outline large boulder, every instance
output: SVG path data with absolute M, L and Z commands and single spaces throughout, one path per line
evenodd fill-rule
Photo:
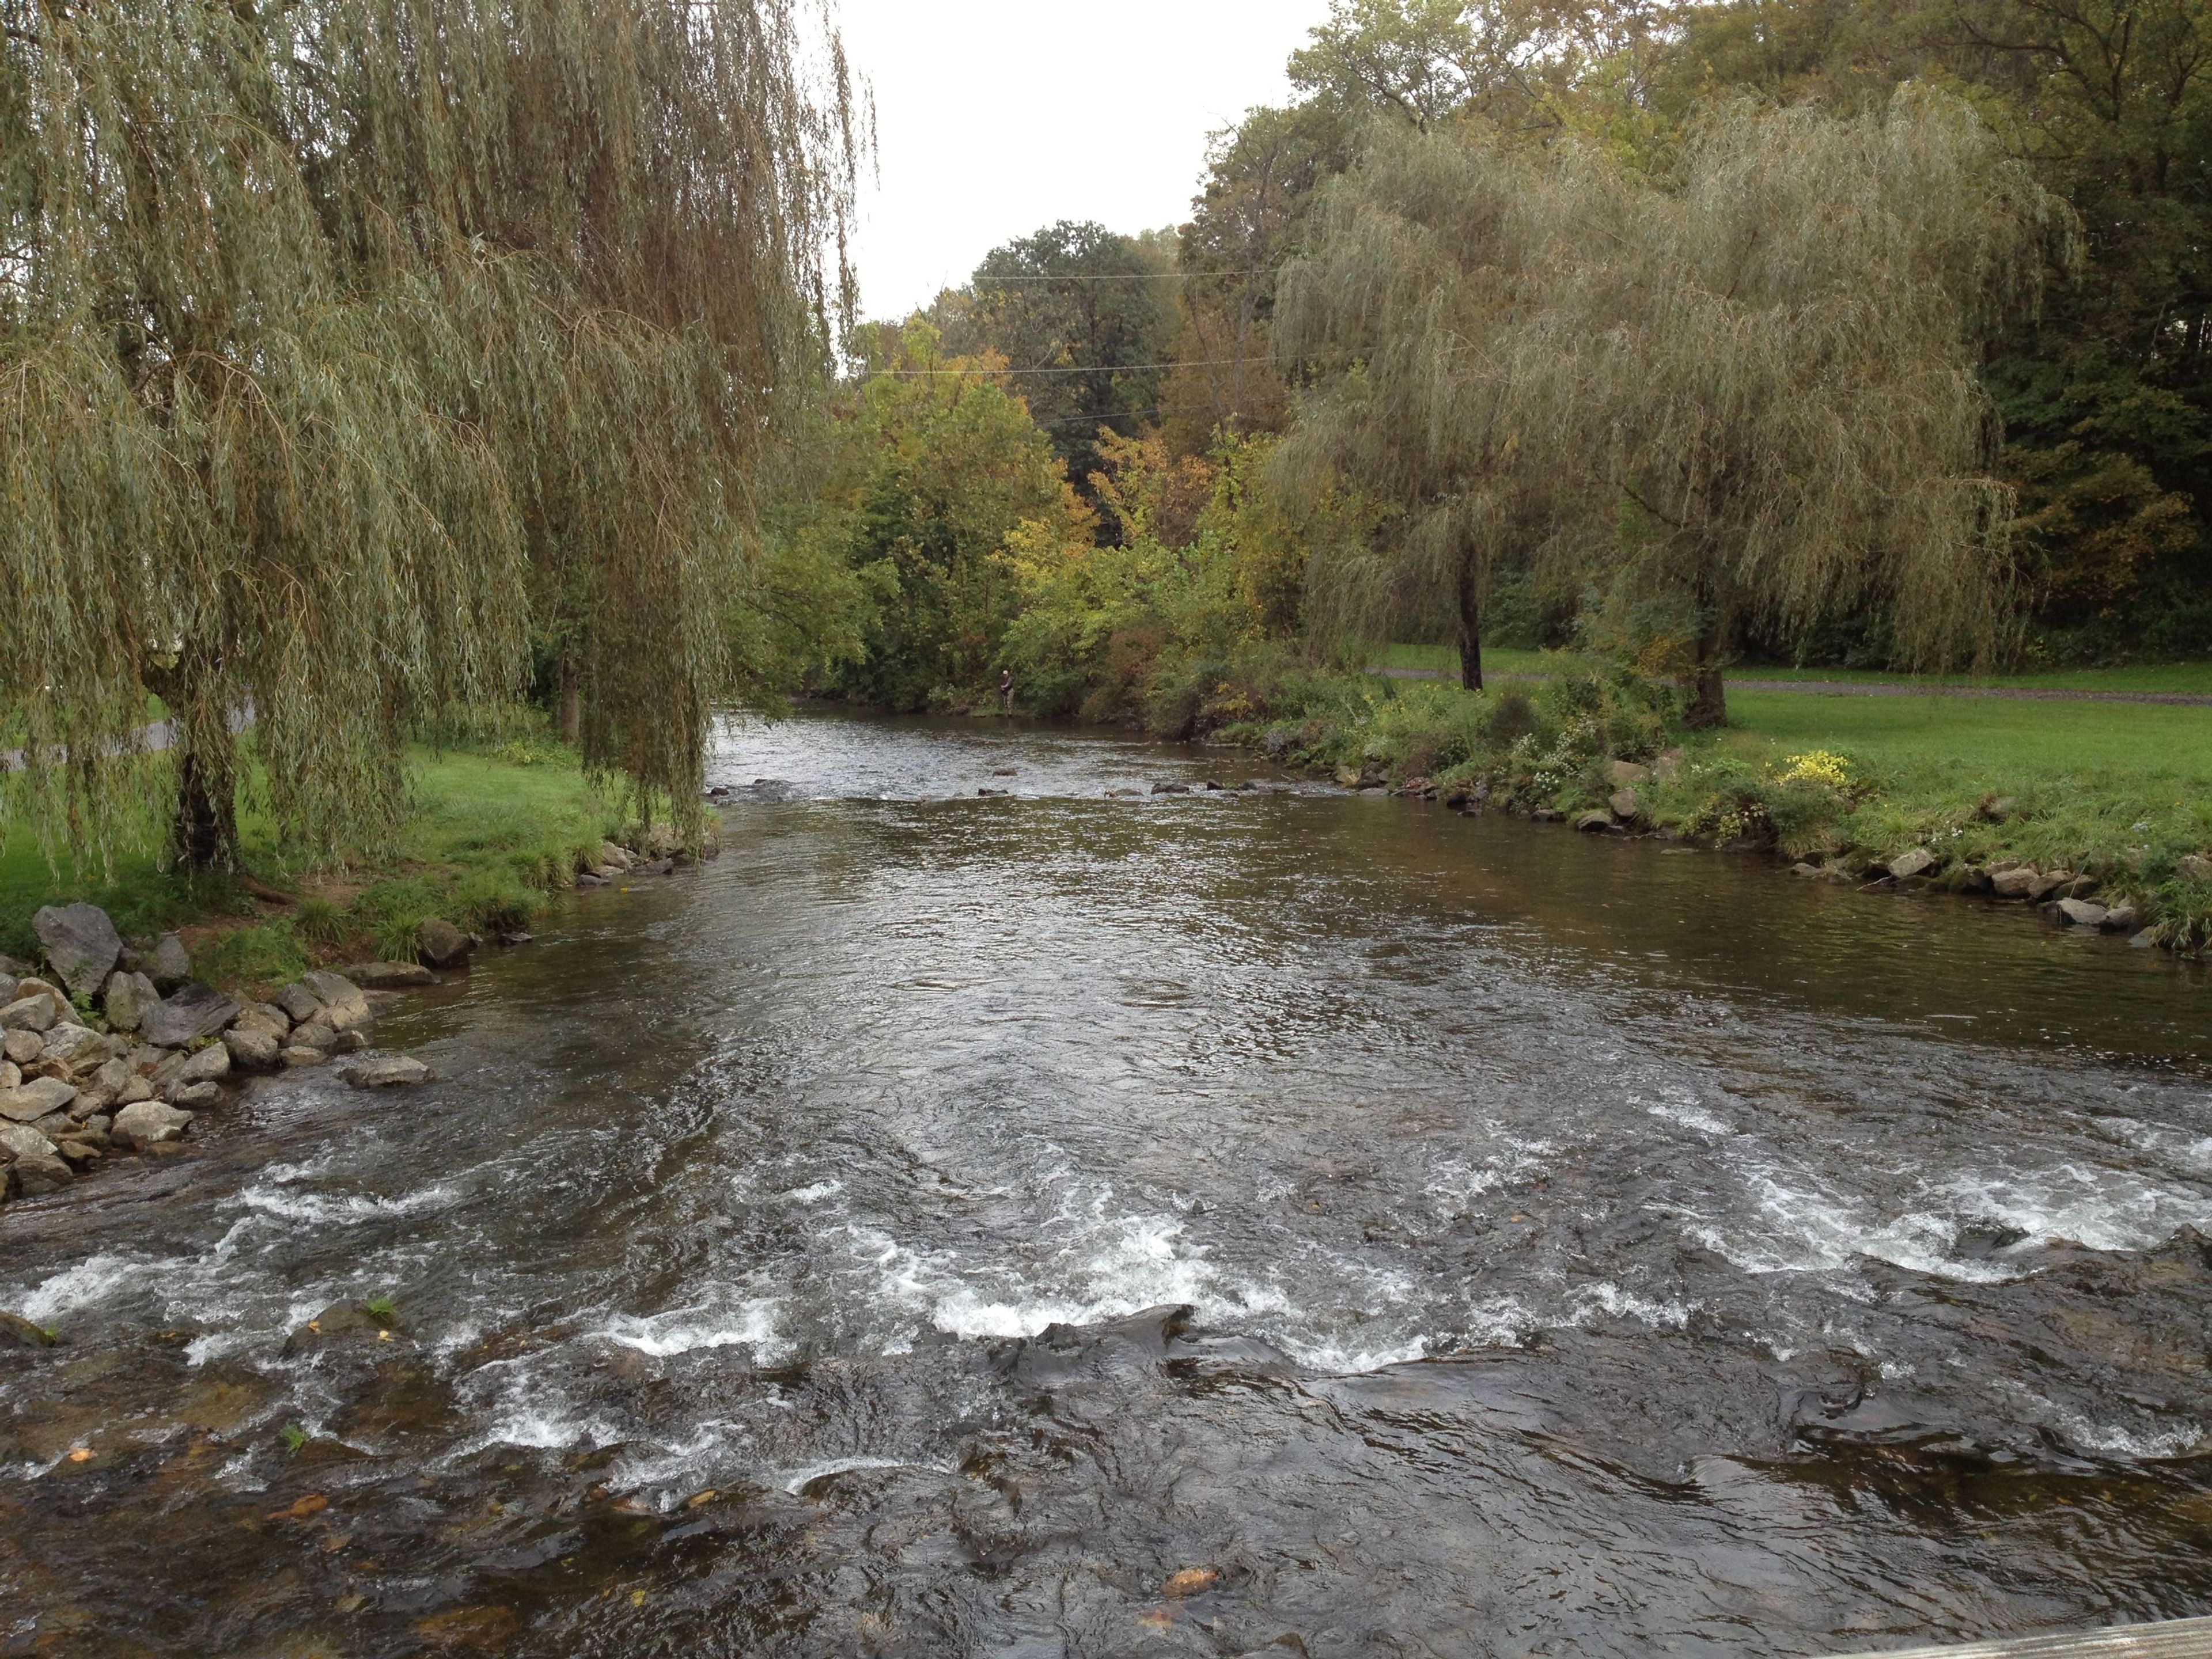
M 0 1056 L 16 1066 L 27 1066 L 34 1063 L 43 1055 L 44 1040 L 41 1033 L 21 1030 L 9 1030 L 0 1036 Z
M 2054 908 L 2064 921 L 2075 927 L 2101 929 L 2106 926 L 2110 913 L 2105 906 L 2078 898 L 2067 898 L 2058 902 Z
M 432 1080 L 430 1069 L 421 1061 L 404 1056 L 371 1056 L 350 1061 L 339 1073 L 343 1080 L 356 1088 L 368 1089 L 418 1085 Z
M 422 921 L 417 928 L 417 948 L 420 959 L 428 969 L 453 969 L 465 966 L 476 945 L 477 940 L 445 920 L 432 918 Z
M 1607 779 L 1617 787 L 1626 788 L 1649 781 L 1652 775 L 1649 768 L 1630 762 L 1615 759 L 1607 764 Z
M 33 927 L 45 949 L 48 962 L 73 996 L 88 996 L 98 991 L 120 957 L 124 945 L 107 913 L 95 906 L 82 902 L 39 909 L 33 920 Z
M 189 953 L 178 933 L 170 933 L 161 937 L 153 953 L 148 971 L 158 988 L 166 994 L 175 991 L 187 984 L 192 978 L 192 968 Z
M 1938 860 L 1933 854 L 1923 848 L 1915 848 L 1891 858 L 1887 866 L 1889 874 L 1899 880 L 1910 879 L 1923 876 L 1936 866 Z
M 110 1029 L 120 1032 L 137 1032 L 146 1013 L 161 1000 L 153 981 L 143 973 L 119 971 L 112 974 L 106 981 L 102 1005 Z
M 2015 866 L 1993 872 L 1992 890 L 1998 897 L 2009 899 L 2027 899 L 2032 896 L 2041 881 L 2040 874 L 2032 866 Z
M 30 1123 L 65 1109 L 76 1097 L 78 1089 L 57 1079 L 45 1077 L 0 1092 L 0 1118 L 19 1123 Z
M 338 1033 L 319 1018 L 295 1027 L 288 1038 L 288 1045 L 292 1048 L 306 1049 L 326 1055 L 337 1050 Z
M 140 1034 L 145 1042 L 161 1048 L 179 1048 L 204 1037 L 213 1036 L 228 1027 L 241 1012 L 238 1003 L 204 984 L 190 984 L 147 1012 L 141 1023 Z
M 1630 787 L 1623 787 L 1613 793 L 1609 799 L 1608 805 L 1613 814 L 1624 821 L 1632 821 L 1639 816 L 1641 810 L 1640 801 L 1634 789 Z
M 191 1112 L 179 1110 L 160 1102 L 149 1101 L 125 1107 L 117 1113 L 108 1130 L 112 1140 L 126 1146 L 141 1150 L 155 1145 L 178 1140 L 193 1120 Z

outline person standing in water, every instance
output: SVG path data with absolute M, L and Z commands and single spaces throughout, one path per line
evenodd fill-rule
M 1005 714 L 1011 716 L 1014 711 L 1014 682 L 1011 669 L 1002 669 L 1001 690 Z

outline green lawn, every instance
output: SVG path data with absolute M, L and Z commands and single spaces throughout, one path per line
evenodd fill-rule
M 2138 692 L 2167 692 L 2212 696 L 2212 663 L 2150 665 L 2121 668 L 2040 672 L 1978 678 L 1959 677 L 1944 684 L 2023 689 L 2056 689 Z M 1730 680 L 1800 681 L 1850 684 L 1913 684 L 1915 677 L 1874 671 L 1794 667 L 1747 664 L 1729 671 Z M 1484 659 L 1486 672 L 1501 674 L 1572 672 L 1586 665 L 1584 659 L 1568 653 L 1545 653 L 1486 647 Z M 1456 672 L 1459 665 L 1456 650 L 1442 647 L 1401 645 L 1389 647 L 1377 666 Z
M 118 855 L 110 870 L 49 865 L 29 824 L 9 821 L 0 852 L 0 951 L 30 959 L 38 951 L 30 918 L 40 906 L 86 900 L 106 908 L 125 937 L 191 927 L 198 967 L 210 979 L 258 982 L 295 971 L 318 957 L 349 960 L 364 951 L 411 956 L 410 931 L 423 916 L 440 914 L 465 927 L 521 927 L 550 887 L 568 884 L 580 848 L 593 846 L 619 828 L 612 806 L 589 787 L 572 756 L 542 742 L 483 750 L 414 750 L 410 813 L 396 848 L 353 870 L 310 878 L 284 866 L 267 818 L 249 807 L 240 817 L 246 861 L 255 876 L 295 900 L 279 904 L 226 881 L 190 884 L 161 869 L 150 848 Z
M 1941 779 L 1988 780 L 1990 787 L 2027 779 L 2127 777 L 2140 792 L 2149 793 L 2152 780 L 2172 780 L 2177 789 L 2212 790 L 2212 709 L 2126 704 L 2067 703 L 1950 698 L 1819 696 L 1737 690 L 1728 699 L 1736 746 L 1790 753 L 1814 749 L 1841 750 L 1885 772 L 1926 784 Z

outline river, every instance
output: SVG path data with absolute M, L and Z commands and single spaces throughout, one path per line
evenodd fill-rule
M 1767 862 L 1607 840 L 1288 782 L 1241 755 L 1049 731 L 815 715 L 725 732 L 713 779 L 731 790 L 724 857 L 698 871 L 564 901 L 529 946 L 496 952 L 381 1029 L 444 1079 L 414 1095 L 366 1097 L 317 1073 L 259 1085 L 191 1150 L 0 1212 L 0 1304 L 62 1330 L 58 1349 L 0 1353 L 0 1653 L 122 1656 L 886 1656 L 1828 1654 L 2212 1612 L 2212 1020 L 2203 970 L 1980 906 L 1792 882 Z M 388 1297 L 385 1328 L 330 1310 Z

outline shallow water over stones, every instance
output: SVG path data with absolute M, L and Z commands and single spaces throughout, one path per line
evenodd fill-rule
M 731 790 L 724 858 L 700 871 L 575 898 L 521 948 L 384 1025 L 443 1080 L 392 1099 L 304 1073 L 264 1084 L 191 1152 L 0 1212 L 0 1304 L 63 1331 L 55 1350 L 0 1349 L 0 1652 L 193 1655 L 1827 1653 L 2212 1611 L 2212 1030 L 2201 972 L 2002 912 L 1792 883 L 1771 867 L 1285 785 L 1241 756 L 984 726 L 813 717 L 727 734 L 714 781 Z

